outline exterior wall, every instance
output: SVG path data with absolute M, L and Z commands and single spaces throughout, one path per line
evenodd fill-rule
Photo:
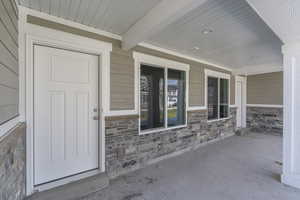
M 14 0 L 6 0 L 4 1 L 0 1 L 0 125 L 4 124 L 8 121 L 18 116 L 19 84 L 19 79 L 18 72 L 19 74 L 18 53 L 18 10 Z M 25 195 L 25 124 L 19 124 L 7 133 L 1 133 L 0 138 L 0 200 L 21 200 Z
M 110 117 L 106 118 L 106 170 L 110 177 L 115 177 L 128 172 L 134 170 L 163 159 L 179 154 L 188 150 L 192 150 L 202 145 L 234 134 L 236 123 L 236 108 L 231 108 L 231 118 L 229 119 L 213 122 L 207 122 L 207 110 L 188 112 L 188 124 L 186 128 L 180 128 L 142 135 L 138 135 L 138 116 Z
M 138 116 L 134 115 L 130 116 L 122 116 L 106 117 L 105 125 L 106 155 L 106 170 L 109 174 L 111 178 L 132 170 L 137 169 L 161 159 L 175 155 L 187 150 L 193 149 L 203 144 L 234 134 L 236 123 L 236 113 L 235 108 L 231 108 L 231 118 L 219 121 L 211 122 L 207 122 L 207 111 L 194 111 L 188 113 L 188 124 L 186 128 L 173 129 L 145 135 L 138 135 Z M 113 50 L 111 54 L 111 110 L 124 110 L 133 109 L 134 105 L 134 66 L 134 61 L 132 55 L 132 51 L 125 51 L 121 49 L 121 41 L 109 38 L 103 36 L 45 20 L 32 16 L 28 16 L 26 20 L 30 23 L 99 40 L 109 42 L 113 44 Z M 217 68 L 153 50 L 138 46 L 132 50 L 184 63 L 190 64 L 190 81 L 189 85 L 190 91 L 190 106 L 204 106 L 205 98 L 205 85 L 204 81 L 205 77 L 204 70 L 206 68 L 231 74 L 230 72 Z M 234 80 L 232 80 L 231 89 L 232 100 L 231 104 L 234 104 Z
M 281 135 L 283 134 L 283 108 L 277 108 L 257 107 L 247 107 L 247 126 L 250 130 L 250 131 L 270 134 Z
M 22 200 L 25 195 L 25 124 L 19 124 L 18 126 L 8 133 L 6 137 L 0 139 L 0 200 Z
M 110 104 L 112 110 L 130 110 L 134 109 L 134 74 L 134 60 L 131 54 L 121 50 L 114 49 L 111 54 L 111 66 L 110 70 L 111 76 L 110 82 L 111 88 L 111 95 Z
M 7 0 L 3 1 L 0 1 L 0 97 L 0 125 L 13 118 L 18 115 L 18 92 L 19 86 L 18 79 L 18 20 L 16 6 L 14 0 Z
M 283 129 L 283 108 L 274 107 L 270 107 L 270 105 L 277 105 L 281 106 L 283 103 L 283 72 L 273 72 L 275 73 L 270 73 L 248 76 L 247 77 L 247 105 L 248 103 L 247 112 L 247 126 L 251 131 L 273 134 L 282 135 Z M 259 104 L 259 106 L 255 107 L 248 105 L 251 104 Z M 263 106 L 266 105 L 266 107 Z
M 95 39 L 112 43 L 113 45 L 113 50 L 111 54 L 111 100 L 110 104 L 112 110 L 129 110 L 134 108 L 134 73 L 130 73 L 134 71 L 134 61 L 132 55 L 132 51 L 125 51 L 121 49 L 121 41 L 85 31 L 74 28 L 32 16 L 28 16 L 26 20 L 30 23 L 46 27 Z M 205 87 L 204 79 L 205 81 L 204 68 L 231 74 L 231 72 L 211 66 L 175 56 L 164 53 L 154 50 L 139 46 L 137 46 L 132 50 L 143 53 L 168 59 L 188 64 L 190 65 L 189 96 L 189 102 L 190 106 L 204 106 L 205 102 L 204 95 L 205 90 L 204 85 Z M 231 86 L 231 105 L 235 105 L 234 79 L 232 79 Z
M 247 76 L 247 104 L 261 104 L 282 105 L 283 103 L 283 72 L 273 72 L 275 73 L 270 73 L 255 75 Z

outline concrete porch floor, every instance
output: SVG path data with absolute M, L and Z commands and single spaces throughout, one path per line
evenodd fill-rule
M 195 151 L 186 153 L 176 157 L 160 162 L 111 181 L 110 186 L 102 191 L 90 195 L 80 200 L 197 200 L 201 199 L 208 200 L 300 200 L 300 190 L 286 186 L 280 183 L 281 166 L 277 162 L 282 160 L 282 138 L 278 136 L 266 135 L 252 133 L 245 136 L 236 136 L 202 147 Z

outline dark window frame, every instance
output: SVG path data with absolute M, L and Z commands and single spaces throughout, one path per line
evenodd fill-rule
M 179 128 L 188 126 L 187 125 L 187 121 L 188 101 L 188 89 L 189 71 L 189 67 L 188 69 L 182 68 L 184 69 L 180 69 L 180 67 L 174 67 L 160 66 L 151 64 L 143 63 L 139 63 L 138 84 L 138 88 L 139 103 L 138 107 L 139 113 L 139 135 L 148 134 L 153 132 L 157 132 L 166 130 Z M 141 80 L 142 66 L 147 66 L 155 68 L 159 68 L 164 69 L 164 85 L 165 89 L 164 94 L 164 105 L 165 103 L 164 110 L 164 126 L 162 127 L 150 129 L 146 129 L 142 130 L 141 125 Z M 168 70 L 176 70 L 182 72 L 184 72 L 184 93 L 183 91 L 184 97 L 183 96 L 184 101 L 184 112 L 182 112 L 184 116 L 184 123 L 181 125 L 172 126 L 168 126 L 168 91 Z

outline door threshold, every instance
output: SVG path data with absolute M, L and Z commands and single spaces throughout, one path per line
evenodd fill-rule
M 109 185 L 109 179 L 106 173 L 102 173 L 97 175 L 86 178 L 73 182 L 48 190 L 40 192 L 37 192 L 32 195 L 24 199 L 29 200 L 52 200 L 56 199 L 63 200 L 72 200 L 86 196 L 89 194 L 96 192 L 103 189 Z

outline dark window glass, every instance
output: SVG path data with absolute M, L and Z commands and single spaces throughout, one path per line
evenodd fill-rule
M 228 117 L 229 106 L 228 103 L 229 103 L 228 100 L 228 93 L 229 81 L 226 79 L 220 79 L 220 118 L 224 118 Z
M 168 91 L 167 95 L 168 115 L 168 127 L 176 126 L 185 124 L 185 76 L 185 72 L 181 71 L 168 69 Z
M 142 65 L 141 67 L 140 88 L 140 99 L 141 105 L 140 103 L 141 117 L 141 130 L 151 129 L 164 127 L 164 84 L 164 69 L 160 68 L 153 67 Z
M 208 77 L 208 86 L 207 91 L 208 99 L 208 120 L 218 119 L 218 78 L 210 77 Z

